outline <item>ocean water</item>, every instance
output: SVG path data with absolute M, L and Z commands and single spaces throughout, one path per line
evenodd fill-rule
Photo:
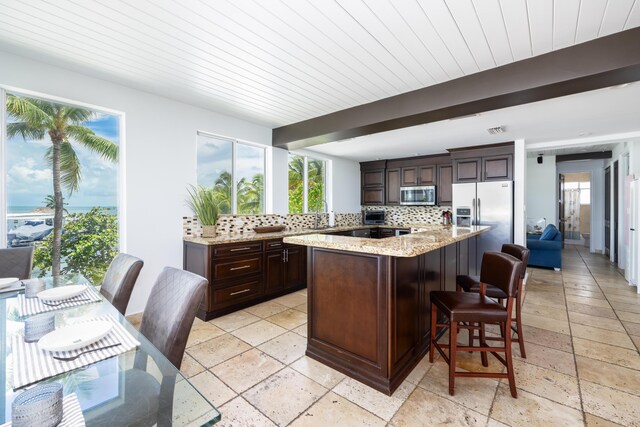
M 42 208 L 42 206 L 8 206 L 7 213 L 10 214 L 14 214 L 29 213 L 38 208 Z M 86 213 L 90 211 L 94 206 L 66 206 L 65 208 L 69 214 L 76 213 Z M 109 213 L 117 216 L 117 207 L 112 206 L 110 207 L 106 206 L 101 208 L 105 209 Z

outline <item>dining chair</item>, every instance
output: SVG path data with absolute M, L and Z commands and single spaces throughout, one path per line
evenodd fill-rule
M 511 330 L 512 312 L 518 284 L 518 277 L 522 262 L 509 254 L 497 252 L 485 252 L 482 259 L 479 292 L 435 291 L 430 292 L 431 306 L 431 340 L 429 352 L 429 361 L 433 364 L 435 349 L 439 352 L 444 360 L 449 366 L 449 393 L 454 396 L 455 377 L 479 377 L 508 378 L 511 394 L 515 399 L 517 395 L 513 365 L 510 332 L 498 337 L 488 337 L 485 333 L 485 323 L 499 323 L 504 330 Z M 507 368 L 507 372 L 488 372 L 456 371 L 456 355 L 458 351 L 474 351 L 481 352 L 482 365 L 488 367 L 487 353 L 491 353 Z M 470 334 L 476 329 L 479 333 L 479 346 L 457 344 L 459 329 L 468 329 Z M 492 285 L 503 291 L 506 296 L 506 307 L 486 296 L 487 285 Z M 449 345 L 438 344 L 437 339 L 438 328 L 449 328 Z M 502 346 L 489 346 L 486 341 L 502 341 Z M 438 324 L 438 311 L 445 319 Z M 448 356 L 442 349 L 448 348 Z M 497 353 L 504 353 L 504 358 Z
M 184 353 L 188 336 L 194 321 L 197 310 L 204 297 L 205 289 L 208 283 L 207 279 L 193 273 L 170 267 L 165 267 L 154 284 L 142 317 L 140 332 L 157 348 L 179 369 Z
M 520 355 L 524 359 L 526 355 L 521 317 L 523 286 L 530 254 L 530 250 L 524 246 L 513 244 L 503 244 L 501 250 L 502 253 L 508 254 L 520 260 L 523 263 L 520 269 L 514 309 L 515 314 L 514 323 L 510 329 L 517 334 L 513 341 L 519 343 Z M 479 292 L 480 286 L 480 280 L 478 276 L 459 275 L 456 279 L 457 288 L 466 292 Z M 487 285 L 486 294 L 488 297 L 497 299 L 500 304 L 508 296 L 500 289 L 491 285 Z M 469 334 L 469 345 L 473 345 L 474 334 Z
M 18 277 L 18 279 L 23 280 L 30 279 L 32 270 L 34 247 L 32 246 L 28 246 L 22 247 L 0 249 L 0 278 L 13 277 Z
M 135 284 L 144 263 L 142 260 L 133 256 L 123 253 L 119 253 L 112 261 L 109 266 L 106 273 L 101 286 L 100 293 L 124 316 Z

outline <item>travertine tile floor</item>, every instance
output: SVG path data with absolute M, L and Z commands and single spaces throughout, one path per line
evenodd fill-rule
M 221 426 L 271 426 L 275 425 L 346 426 L 426 426 L 430 425 L 511 426 L 533 425 L 556 426 L 585 425 L 591 426 L 640 425 L 640 297 L 604 256 L 590 254 L 582 248 L 568 246 L 563 255 L 563 272 L 530 268 L 523 309 L 528 359 L 521 359 L 514 345 L 518 399 L 511 398 L 505 380 L 456 379 L 456 396 L 448 395 L 446 365 L 441 359 L 430 365 L 426 356 L 392 397 L 386 396 L 304 356 L 306 329 L 306 291 L 297 292 L 208 322 L 195 321 L 181 370 L 223 412 Z M 461 354 L 460 368 L 476 369 L 480 366 L 478 354 Z

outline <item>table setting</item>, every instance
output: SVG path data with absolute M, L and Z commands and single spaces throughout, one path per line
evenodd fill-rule
M 13 288 L 14 294 L 6 293 L 0 298 L 0 359 L 2 363 L 0 381 L 5 382 L 5 395 L 0 397 L 0 427 L 36 425 L 82 426 L 91 424 L 92 419 L 109 411 L 117 417 L 124 408 L 123 386 L 141 373 L 140 369 L 131 369 L 130 361 L 140 356 L 150 361 L 149 372 L 162 372 L 162 383 L 175 383 L 184 399 L 164 401 L 164 406 L 155 409 L 172 415 L 174 425 L 187 425 L 193 422 L 203 425 L 211 425 L 219 420 L 220 414 L 145 337 L 141 334 L 107 301 L 102 298 L 97 288 L 81 275 L 70 275 L 24 280 L 12 278 L 0 278 L 0 291 Z

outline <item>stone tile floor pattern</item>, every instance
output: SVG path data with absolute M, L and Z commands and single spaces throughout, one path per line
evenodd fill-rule
M 181 370 L 222 413 L 221 426 L 328 426 L 416 426 L 435 425 L 486 426 L 523 425 L 580 426 L 640 425 L 640 297 L 613 265 L 601 255 L 590 254 L 583 248 L 567 246 L 563 254 L 563 271 L 530 269 L 524 297 L 524 333 L 528 358 L 522 359 L 514 344 L 516 380 L 519 398 L 511 398 L 506 380 L 461 378 L 456 380 L 456 396 L 448 395 L 446 365 L 441 359 L 430 365 L 426 356 L 393 395 L 386 396 L 304 356 L 306 341 L 305 291 L 298 292 L 207 322 L 195 321 Z M 459 369 L 481 369 L 479 354 L 460 354 Z

